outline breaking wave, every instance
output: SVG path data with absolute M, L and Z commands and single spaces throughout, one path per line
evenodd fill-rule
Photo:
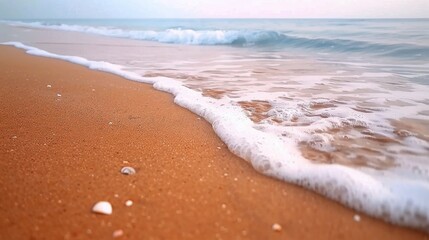
M 415 44 L 393 44 L 365 41 L 361 41 L 345 39 L 311 38 L 286 34 L 278 31 L 260 30 L 199 30 L 176 28 L 172 28 L 160 31 L 146 30 L 126 30 L 118 28 L 60 24 L 51 24 L 39 22 L 23 23 L 25 22 L 7 22 L 13 25 L 69 31 L 89 33 L 94 34 L 113 37 L 127 38 L 137 40 L 154 41 L 164 43 L 194 45 L 228 45 L 242 47 L 283 47 L 311 49 L 328 52 L 340 52 L 345 53 L 354 52 L 384 56 L 418 59 L 429 58 L 429 47 Z

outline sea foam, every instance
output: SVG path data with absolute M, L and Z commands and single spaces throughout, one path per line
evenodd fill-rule
M 399 179 L 394 175 L 387 173 L 381 174 L 375 170 L 370 169 L 364 172 L 348 167 L 336 164 L 315 164 L 304 158 L 299 150 L 296 142 L 270 133 L 257 130 L 254 123 L 249 119 L 240 107 L 232 105 L 218 105 L 215 99 L 205 97 L 200 93 L 183 86 L 181 82 L 165 77 L 146 78 L 136 73 L 123 70 L 122 66 L 100 61 L 91 61 L 81 57 L 58 55 L 17 42 L 7 42 L 2 45 L 9 45 L 26 50 L 28 54 L 58 59 L 86 66 L 91 69 L 112 73 L 131 80 L 151 84 L 156 89 L 173 94 L 175 103 L 194 112 L 211 123 L 215 132 L 225 143 L 231 152 L 248 161 L 255 169 L 264 174 L 308 188 L 354 209 L 396 224 L 418 228 L 425 230 L 429 230 L 429 205 L 427 201 L 429 197 L 429 184 L 422 182 Z

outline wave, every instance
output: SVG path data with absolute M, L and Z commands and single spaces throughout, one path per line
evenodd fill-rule
M 319 51 L 347 53 L 356 52 L 375 55 L 416 59 L 429 58 L 429 47 L 415 44 L 391 44 L 343 39 L 311 38 L 291 35 L 276 31 L 262 30 L 199 30 L 176 28 L 172 28 L 160 31 L 146 30 L 127 30 L 109 27 L 99 27 L 78 25 L 56 24 L 51 24 L 39 22 L 23 23 L 25 22 L 8 22 L 9 24 L 17 26 L 22 26 L 88 33 L 113 37 L 127 38 L 137 40 L 154 41 L 164 43 L 195 45 L 228 45 L 242 47 L 275 47 L 280 48 L 285 47 L 307 49 L 315 49 Z

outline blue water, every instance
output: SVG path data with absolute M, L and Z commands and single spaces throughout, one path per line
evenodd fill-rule
M 379 20 L 357 19 L 350 20 L 336 19 L 192 19 L 77 19 L 70 20 L 66 19 L 46 20 L 32 19 L 24 22 L 38 22 L 45 26 L 63 27 L 74 26 L 74 30 L 80 26 L 90 26 L 94 28 L 102 28 L 106 31 L 105 35 L 180 44 L 217 45 L 230 45 L 238 47 L 246 47 L 278 49 L 301 49 L 321 53 L 355 54 L 368 56 L 398 58 L 409 61 L 429 61 L 429 19 L 385 19 Z

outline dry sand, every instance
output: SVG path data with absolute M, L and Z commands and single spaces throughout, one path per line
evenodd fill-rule
M 245 161 L 231 154 L 215 134 L 209 124 L 187 110 L 174 105 L 171 95 L 153 90 L 149 85 L 128 81 L 113 75 L 89 70 L 84 67 L 52 59 L 31 56 L 11 47 L 1 46 L 0 54 L 0 239 L 111 239 L 115 231 L 123 239 L 380 239 L 429 239 L 428 235 L 415 230 L 394 226 L 361 214 L 360 223 L 354 220 L 354 211 L 302 188 L 266 177 L 258 173 Z M 92 205 L 101 200 L 111 201 L 114 213 L 108 216 L 91 213 Z M 137 174 L 129 176 L 121 175 L 120 168 L 127 165 L 136 168 Z M 281 231 L 273 231 L 272 227 L 276 222 L 282 227 Z M 127 200 L 133 200 L 133 206 L 124 206 Z

